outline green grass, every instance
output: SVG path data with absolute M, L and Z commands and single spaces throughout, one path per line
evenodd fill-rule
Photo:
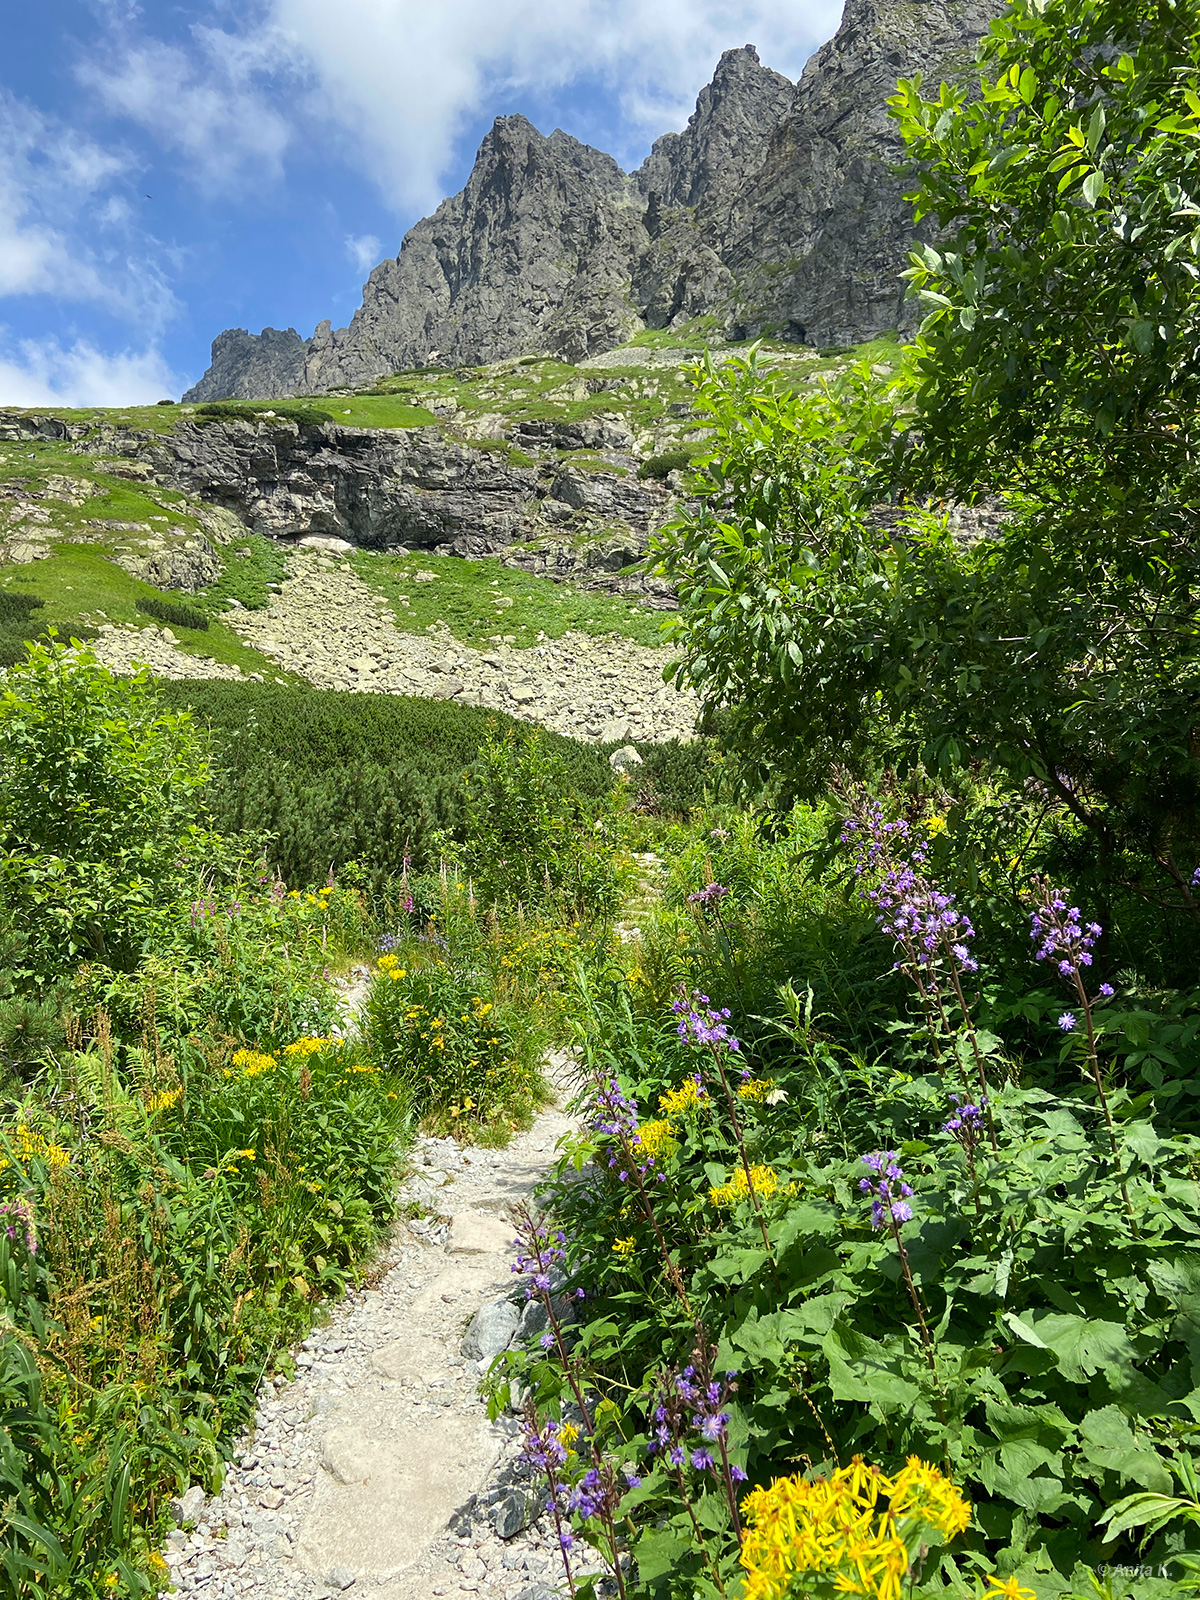
M 105 423 L 122 428 L 142 429 L 160 433 L 172 431 L 184 408 L 172 406 L 87 407 L 77 408 L 49 405 L 34 407 L 2 407 L 6 413 L 29 416 L 51 416 L 73 423 L 86 423 L 97 429 Z
M 388 600 L 400 630 L 417 634 L 441 620 L 462 643 L 480 648 L 497 637 L 512 636 L 519 647 L 535 646 L 540 632 L 555 640 L 571 629 L 593 636 L 617 634 L 647 645 L 663 644 L 660 615 L 623 598 L 573 590 L 564 585 L 505 566 L 495 559 L 470 560 L 417 554 L 401 557 L 356 552 L 347 558 L 355 573 Z M 414 576 L 420 569 L 437 573 L 434 582 L 418 583 Z M 493 604 L 494 597 L 511 597 L 515 604 L 501 609 Z
M 270 584 L 282 582 L 286 569 L 285 551 L 264 535 L 247 532 L 242 538 L 218 549 L 224 567 L 220 578 L 209 585 L 203 595 L 196 598 L 196 603 L 215 616 L 227 615 L 227 609 L 224 603 L 229 598 L 237 599 L 249 610 L 266 609 L 270 600 Z
M 407 429 L 435 425 L 437 420 L 432 413 L 421 406 L 410 404 L 401 397 L 389 395 L 357 394 L 352 396 L 314 397 L 314 401 L 333 413 L 334 422 L 341 426 L 389 429 Z
M 52 557 L 22 567 L 5 569 L 0 575 L 0 588 L 32 595 L 45 601 L 45 609 L 36 616 L 57 623 L 61 628 L 75 621 L 97 626 L 107 620 L 119 625 L 146 626 L 147 618 L 136 610 L 138 600 L 179 599 L 131 576 L 94 547 L 56 543 Z M 274 662 L 247 646 L 223 623 L 214 619 L 207 631 L 173 628 L 181 651 L 263 674 L 267 678 L 283 677 L 293 682 Z

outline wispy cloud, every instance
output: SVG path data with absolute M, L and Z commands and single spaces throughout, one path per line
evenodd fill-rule
M 584 82 L 603 87 L 625 120 L 624 148 L 612 152 L 630 160 L 657 134 L 682 124 L 723 48 L 753 40 L 768 63 L 795 77 L 814 46 L 834 31 L 841 0 L 435 0 L 256 0 L 239 32 L 196 24 L 184 42 L 167 43 L 140 32 L 146 17 L 114 24 L 108 50 L 79 66 L 79 77 L 110 111 L 129 118 L 184 160 L 184 173 L 209 192 L 233 192 L 277 177 L 288 154 L 313 134 L 332 141 L 348 164 L 372 180 L 398 212 L 428 209 L 439 201 L 465 125 L 484 111 L 505 112 L 517 98 L 547 101 Z
M 360 236 L 347 236 L 345 241 L 346 253 L 360 273 L 368 273 L 378 264 L 382 257 L 382 248 L 380 239 L 376 235 L 367 234 Z
M 114 354 L 102 352 L 85 340 L 64 348 L 56 339 L 12 341 L 0 328 L 0 403 L 24 406 L 128 405 L 151 402 L 179 393 L 183 384 L 153 345 L 141 350 L 125 350 Z
M 487 110 L 504 111 L 516 95 L 546 96 L 583 80 L 604 83 L 631 124 L 625 150 L 614 152 L 627 158 L 649 138 L 683 122 L 722 49 L 751 40 L 759 45 L 765 62 L 796 76 L 814 46 L 834 31 L 841 11 L 840 0 L 522 0 L 338 0 L 270 0 L 270 25 L 312 87 L 312 102 L 341 131 L 358 161 L 398 209 L 429 207 L 442 197 L 444 178 L 466 119 Z
M 153 246 L 147 239 L 131 240 L 126 190 L 134 162 L 126 150 L 106 148 L 0 89 L 0 296 L 48 295 L 65 301 L 88 302 L 157 330 L 175 309 L 174 297 L 153 258 Z
M 107 111 L 126 118 L 152 135 L 160 147 L 182 158 L 184 175 L 209 194 L 267 186 L 281 174 L 284 155 L 294 135 L 287 113 L 274 102 L 274 68 L 288 66 L 267 29 L 236 35 L 214 27 L 193 27 L 190 47 L 132 35 L 121 28 L 107 50 L 80 63 L 76 70 L 79 81 L 93 92 Z

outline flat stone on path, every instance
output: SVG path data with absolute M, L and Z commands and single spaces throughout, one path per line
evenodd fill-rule
M 461 1212 L 452 1217 L 446 1248 L 451 1255 L 478 1254 L 511 1254 L 513 1247 L 513 1226 L 481 1213 Z
M 340 1565 L 360 1577 L 393 1578 L 415 1563 L 482 1481 L 499 1453 L 499 1444 L 485 1420 L 446 1411 L 433 1424 L 425 1419 L 404 1420 L 386 1437 L 336 1441 L 338 1468 L 359 1475 L 352 1483 L 339 1483 L 327 1472 L 318 1476 L 312 1506 L 300 1527 L 298 1550 L 301 1566 L 317 1577 Z

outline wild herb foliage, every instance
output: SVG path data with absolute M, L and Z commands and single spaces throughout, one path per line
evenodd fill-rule
M 197 819 L 207 775 L 207 742 L 187 716 L 166 712 L 141 679 L 118 680 L 88 659 L 48 646 L 8 675 L 3 702 L 0 776 L 6 869 L 0 877 L 0 1039 L 6 1062 L 0 1153 L 0 1568 L 15 1600 L 150 1593 L 166 1575 L 154 1551 L 168 1497 L 194 1479 L 214 1485 L 267 1362 L 308 1324 L 318 1300 L 341 1290 L 393 1213 L 395 1174 L 411 1110 L 407 1082 L 336 1035 L 341 1013 L 328 968 L 370 947 L 376 930 L 360 892 L 328 884 L 315 894 L 293 890 Z
M 0 890 L 9 914 L 27 934 L 22 971 L 36 981 L 47 982 L 68 962 L 95 955 L 118 968 L 133 964 L 195 873 L 192 863 L 214 843 L 195 816 L 199 795 L 208 777 L 205 742 L 187 717 L 163 713 L 143 676 L 123 682 L 87 657 L 73 664 L 61 648 L 33 646 L 25 664 L 9 670 L 0 698 Z
M 939 1464 L 971 1503 L 970 1528 L 913 1568 L 920 1593 L 978 1593 L 977 1579 L 999 1572 L 1050 1596 L 1087 1585 L 1087 1571 L 1119 1555 L 1101 1520 L 1116 1499 L 1141 1491 L 1165 1494 L 1188 1474 L 1197 1392 L 1193 1362 L 1199 1141 L 1174 1125 L 1186 1084 L 1146 1089 L 1121 999 L 1093 957 L 1102 933 L 1059 898 L 1035 889 L 1023 930 L 1031 979 L 1040 957 L 1059 985 L 1054 1014 L 1041 1017 L 1042 1049 L 1025 1062 L 980 1022 L 977 990 L 988 963 L 963 906 L 930 875 L 929 844 L 941 831 L 866 807 L 846 831 L 861 868 L 859 902 L 879 928 L 865 943 L 884 974 L 894 959 L 913 998 L 911 1023 L 889 985 L 890 1037 L 878 1053 L 858 1048 L 874 1030 L 805 1005 L 791 986 L 757 1016 L 758 993 L 743 1007 L 721 949 L 739 924 L 747 966 L 754 960 L 746 909 L 772 888 L 769 868 L 736 890 L 695 880 L 693 911 L 706 923 L 686 954 L 684 998 L 665 1006 L 622 981 L 588 986 L 576 1036 L 589 1081 L 590 1125 L 547 1197 L 559 1236 L 558 1294 L 584 1291 L 562 1345 L 507 1361 L 554 1413 L 580 1388 L 595 1419 L 596 1450 L 640 1481 L 622 1511 L 639 1594 L 734 1593 L 742 1532 L 723 1463 L 760 1485 L 801 1463 L 826 1478 L 859 1454 L 885 1471 L 911 1454 Z M 591 1469 L 587 1434 L 561 1472 L 576 1532 L 611 1554 L 610 1532 L 569 1487 Z M 675 1415 L 664 1395 L 704 1359 L 723 1387 L 711 1418 L 692 1401 Z M 1144 1593 L 1178 1593 L 1187 1541 L 1172 1527 L 1147 1553 L 1168 1574 Z M 710 975 L 726 984 L 732 1012 L 689 990 Z M 821 898 L 801 896 L 787 916 L 820 924 Z

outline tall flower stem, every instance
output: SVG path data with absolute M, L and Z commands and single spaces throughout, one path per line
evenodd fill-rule
M 515 1215 L 523 1236 L 521 1243 L 530 1250 L 532 1261 L 538 1269 L 534 1277 L 534 1292 L 539 1296 L 546 1311 L 564 1373 L 580 1411 L 594 1455 L 596 1451 L 595 1433 L 589 1409 L 584 1398 L 575 1363 L 567 1350 L 561 1324 L 550 1287 L 550 1272 L 554 1260 L 547 1256 L 542 1228 L 534 1219 L 527 1205 L 522 1204 L 515 1208 Z M 519 1270 L 520 1263 L 512 1269 Z
M 924 1349 L 925 1356 L 936 1385 L 940 1388 L 932 1336 L 929 1330 L 923 1307 L 912 1274 L 908 1256 L 901 1237 L 899 1224 L 889 1209 L 888 1214 L 889 1225 L 897 1250 L 903 1278 L 916 1315 Z
M 984 1061 L 973 1020 L 962 987 L 960 970 L 952 952 L 948 952 L 948 966 L 952 982 L 972 1047 L 983 1105 L 986 1115 L 993 1154 L 998 1154 L 998 1145 Z
M 686 1509 L 693 1528 L 695 1542 L 708 1568 L 719 1594 L 724 1596 L 726 1591 L 718 1567 L 698 1521 L 691 1498 L 687 1490 L 682 1468 L 677 1465 L 671 1469 L 680 1497 Z
M 633 1151 L 627 1147 L 625 1152 L 638 1192 L 643 1214 L 654 1231 L 668 1280 L 689 1319 L 693 1318 L 694 1314 L 679 1267 L 670 1253 L 665 1236 L 646 1187 L 643 1174 Z
M 735 1098 L 731 1090 L 719 1051 L 715 1047 L 709 1046 L 729 1110 L 741 1161 L 746 1180 L 748 1193 L 759 1227 L 767 1257 L 777 1278 L 777 1263 L 770 1243 L 765 1221 L 753 1180 L 751 1166 L 745 1144 L 741 1122 L 737 1110 Z

